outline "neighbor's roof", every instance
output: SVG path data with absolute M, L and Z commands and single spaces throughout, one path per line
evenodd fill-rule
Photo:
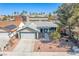
M 13 30 L 17 28 L 17 26 L 15 25 L 7 25 L 9 26 L 1 27 L 0 28 L 0 32 L 10 32 L 15 31 Z
M 5 26 L 4 29 L 10 31 L 16 28 L 17 28 L 17 26 L 12 24 L 12 25 Z
M 19 26 L 19 25 L 22 21 L 21 17 L 20 16 L 16 16 L 15 19 L 15 21 L 4 21 L 0 22 L 0 28 L 1 30 L 10 31 L 15 31 L 17 26 Z
M 0 33 L 3 32 L 8 32 L 8 31 L 0 27 Z
M 3 27 L 13 24 L 17 26 L 19 26 L 20 22 L 22 21 L 20 16 L 16 16 L 15 19 L 15 21 L 1 21 L 0 23 L 0 27 Z

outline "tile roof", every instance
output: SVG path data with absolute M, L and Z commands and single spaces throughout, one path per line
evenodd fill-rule
M 47 27 L 45 28 L 50 27 L 58 27 L 58 25 L 53 22 L 43 21 L 45 22 L 42 21 L 38 21 L 40 22 L 32 22 L 38 27 Z
M 38 32 L 39 32 L 39 28 L 38 30 L 36 26 L 34 23 L 29 22 L 25 23 L 25 25 L 24 26 L 21 22 L 22 26 L 19 27 L 17 31 L 20 31 L 26 28 L 29 28 Z

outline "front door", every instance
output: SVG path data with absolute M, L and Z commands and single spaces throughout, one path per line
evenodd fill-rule
M 40 37 L 41 38 L 49 39 L 49 29 L 47 28 L 41 28 L 40 31 L 41 32 Z
M 44 38 L 48 40 L 49 38 L 49 37 L 48 33 L 44 33 Z

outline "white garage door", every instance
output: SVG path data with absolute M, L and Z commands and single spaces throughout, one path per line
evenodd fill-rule
M 0 32 L 0 47 L 3 47 L 7 44 L 10 39 L 8 35 L 9 34 L 5 32 L 3 33 Z
M 0 39 L 9 39 L 8 33 L 0 33 Z
M 21 33 L 21 39 L 35 39 L 35 33 Z

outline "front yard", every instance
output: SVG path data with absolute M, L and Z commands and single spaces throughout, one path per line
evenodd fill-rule
M 70 47 L 68 46 L 63 47 L 59 47 L 60 43 L 61 42 L 54 43 L 53 41 L 49 43 L 44 43 L 38 40 L 38 41 L 35 42 L 34 48 L 34 52 L 68 52 Z

